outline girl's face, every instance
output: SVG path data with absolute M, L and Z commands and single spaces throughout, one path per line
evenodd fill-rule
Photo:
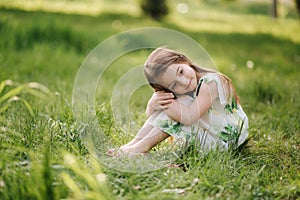
M 167 67 L 166 71 L 160 76 L 160 80 L 159 81 L 161 85 L 169 89 L 176 94 L 181 95 L 195 90 L 197 86 L 197 79 L 195 71 L 188 65 L 183 63 L 179 63 L 181 64 L 171 64 L 171 65 Z

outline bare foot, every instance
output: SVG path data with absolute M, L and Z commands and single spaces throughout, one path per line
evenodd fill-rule
M 106 153 L 106 155 L 110 156 L 119 157 L 129 157 L 142 156 L 146 156 L 151 154 L 148 152 L 135 152 L 130 149 L 131 148 L 122 147 L 120 148 L 115 148 L 109 149 Z
M 127 147 L 131 145 L 126 144 L 124 145 L 119 148 L 112 148 L 108 149 L 108 150 L 105 154 L 110 156 L 114 156 L 115 153 L 119 150 Z

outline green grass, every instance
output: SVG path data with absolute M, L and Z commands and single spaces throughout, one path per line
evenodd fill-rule
M 170 3 L 172 13 L 160 22 L 141 16 L 135 4 L 125 4 L 121 0 L 117 12 L 111 13 L 111 3 L 105 1 L 101 9 L 88 13 L 93 4 L 87 4 L 82 1 L 63 1 L 71 8 L 63 7 L 56 10 L 45 2 L 44 7 L 30 7 L 22 1 L 13 4 L 9 1 L 2 1 L 0 12 L 0 80 L 10 80 L 24 84 L 30 82 L 38 82 L 48 87 L 55 95 L 50 98 L 42 98 L 30 95 L 25 92 L 17 95 L 31 104 L 32 115 L 21 102 L 14 102 L 0 116 L 0 199 L 153 199 L 300 199 L 300 126 L 300 86 L 299 82 L 300 50 L 300 26 L 294 10 L 288 6 L 289 13 L 276 20 L 272 19 L 267 12 L 267 3 L 240 4 L 210 3 L 189 4 L 189 13 L 181 14 L 176 12 L 176 0 Z M 71 106 L 71 96 L 76 73 L 87 54 L 100 42 L 112 35 L 129 29 L 147 26 L 154 26 L 175 29 L 195 39 L 206 49 L 220 70 L 231 77 L 236 87 L 244 109 L 249 117 L 251 139 L 245 148 L 238 152 L 211 152 L 207 155 L 195 155 L 193 150 L 174 162 L 182 167 L 164 168 L 144 174 L 120 172 L 103 166 L 95 160 L 92 152 L 88 152 L 79 137 L 80 128 L 74 119 Z M 106 89 L 97 91 L 96 111 L 102 130 L 120 144 L 130 139 L 130 135 L 121 134 L 123 130 L 116 125 L 110 109 L 109 101 L 114 83 L 129 69 L 144 62 L 148 52 L 140 51 L 119 59 L 110 66 L 102 83 Z M 144 109 L 151 92 L 149 86 L 138 90 L 130 100 L 131 120 L 140 126 L 145 119 Z M 77 3 L 86 5 L 83 10 L 75 9 Z M 254 63 L 253 68 L 247 67 L 247 60 Z M 126 15 L 126 9 L 131 9 L 132 13 Z M 5 93 L 12 88 L 6 88 Z

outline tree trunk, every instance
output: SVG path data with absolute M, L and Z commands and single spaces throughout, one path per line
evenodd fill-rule
M 275 18 L 277 18 L 277 0 L 273 0 L 272 12 L 272 16 Z

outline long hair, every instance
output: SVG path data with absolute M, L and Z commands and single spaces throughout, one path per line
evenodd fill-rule
M 190 59 L 184 55 L 176 51 L 161 47 L 154 50 L 148 57 L 144 65 L 144 73 L 149 83 L 154 90 L 157 91 L 173 92 L 169 89 L 159 84 L 157 80 L 159 76 L 165 72 L 168 66 L 172 64 L 186 64 L 190 66 L 195 72 L 198 82 L 203 74 L 210 73 L 216 73 L 220 76 L 223 83 L 227 86 L 226 90 L 227 94 L 233 94 L 237 104 L 239 100 L 234 87 L 231 80 L 225 75 L 221 73 L 198 66 L 192 63 Z

